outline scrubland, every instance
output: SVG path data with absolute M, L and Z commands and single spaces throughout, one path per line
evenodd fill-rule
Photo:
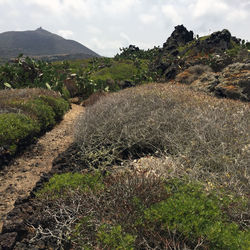
M 31 245 L 44 239 L 50 246 L 67 248 L 102 249 L 246 249 L 249 245 L 249 120 L 249 104 L 230 100 L 214 98 L 179 85 L 148 84 L 139 87 L 127 89 L 101 98 L 84 112 L 79 118 L 76 126 L 75 141 L 77 153 L 70 158 L 79 164 L 75 173 L 66 173 L 53 176 L 47 184 L 36 195 L 37 221 L 30 225 L 36 233 L 31 240 Z M 142 159 L 148 159 L 144 167 Z

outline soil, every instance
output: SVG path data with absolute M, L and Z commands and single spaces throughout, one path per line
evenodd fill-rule
M 73 130 L 74 122 L 84 108 L 80 105 L 72 104 L 72 108 L 64 117 L 62 121 L 38 140 L 36 144 L 30 146 L 24 153 L 14 160 L 11 164 L 0 171 L 0 235 L 2 232 L 3 223 L 9 212 L 13 210 L 14 206 L 18 203 L 17 200 L 23 200 L 28 197 L 30 193 L 41 179 L 41 176 L 51 171 L 53 161 L 58 155 L 66 150 L 73 142 Z M 11 233 L 10 233 L 10 238 L 15 236 Z

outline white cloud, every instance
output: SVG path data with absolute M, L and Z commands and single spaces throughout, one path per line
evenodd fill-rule
M 108 56 L 112 56 L 119 51 L 119 48 L 121 48 L 125 45 L 124 44 L 121 40 L 111 40 L 103 38 L 101 39 L 95 38 L 93 38 L 89 40 L 89 42 L 83 44 L 95 51 L 104 52 L 105 50 L 105 55 Z M 103 55 L 103 53 L 101 53 L 99 54 Z
M 143 14 L 139 15 L 139 20 L 144 24 L 148 24 L 152 23 L 156 20 L 156 16 L 155 15 L 147 14 Z
M 238 9 L 235 9 L 230 11 L 227 14 L 226 20 L 229 22 L 237 22 L 243 20 L 245 20 L 248 16 L 248 15 L 247 11 Z
M 25 4 L 29 5 L 38 6 L 50 12 L 59 13 L 63 10 L 63 6 L 59 0 L 52 0 L 54 1 L 48 0 L 41 0 L 43 1 L 37 0 L 26 0 L 25 3 Z
M 98 28 L 97 27 L 92 25 L 88 25 L 87 27 L 87 31 L 91 34 L 96 35 L 100 35 L 102 32 L 102 30 Z
M 110 14 L 116 14 L 125 13 L 131 10 L 131 8 L 136 6 L 137 5 L 141 3 L 141 1 L 139 0 L 120 0 L 122 1 L 116 0 L 106 0 L 102 1 L 102 6 L 104 11 Z
M 74 33 L 70 30 L 59 30 L 58 33 L 59 35 L 66 39 L 72 38 Z
M 67 16 L 67 15 L 89 19 L 90 18 L 94 15 L 96 8 L 97 1 L 95 0 L 63 0 L 65 1 L 57 0 L 26 0 L 25 3 L 30 5 L 34 5 L 38 6 L 47 12 L 52 13 L 55 15 L 60 16 Z
M 0 5 L 7 4 L 11 3 L 8 1 L 10 0 L 0 0 Z
M 169 18 L 172 22 L 174 25 L 182 23 L 181 13 L 179 13 L 177 9 L 172 5 L 165 5 L 163 6 L 162 7 L 162 12 L 164 13 L 165 17 Z
M 208 14 L 215 15 L 224 13 L 228 11 L 228 5 L 222 0 L 197 0 L 197 1 L 194 6 L 193 11 L 193 16 L 196 18 L 198 18 Z
M 128 35 L 123 32 L 121 32 L 120 35 L 121 39 L 122 37 L 124 41 L 125 40 L 127 43 L 131 43 L 131 40 Z

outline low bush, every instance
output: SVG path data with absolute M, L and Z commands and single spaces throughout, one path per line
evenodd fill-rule
M 144 173 L 125 171 L 118 174 L 109 174 L 102 178 L 95 179 L 94 183 L 103 187 L 96 192 L 95 185 L 82 189 L 82 182 L 78 182 L 79 176 L 71 177 L 78 181 L 71 186 L 66 184 L 68 179 L 64 179 L 66 186 L 64 193 L 59 192 L 56 200 L 51 195 L 51 191 L 47 192 L 47 186 L 40 192 L 44 194 L 36 199 L 37 208 L 36 213 L 37 222 L 32 224 L 35 234 L 30 243 L 32 244 L 43 239 L 47 248 L 66 247 L 70 248 L 99 249 L 196 249 L 247 249 L 249 242 L 249 230 L 243 230 L 237 223 L 231 222 L 227 212 L 234 202 L 229 196 L 221 196 L 213 192 L 205 191 L 199 183 L 178 179 L 164 179 L 144 170 Z M 55 175 L 51 183 L 60 182 L 66 175 Z M 85 174 L 87 179 L 96 174 Z
M 44 187 L 42 190 L 37 193 L 37 196 L 41 196 L 44 194 L 54 196 L 56 195 L 57 197 L 61 194 L 62 194 L 69 189 L 73 190 L 75 189 L 79 189 L 82 191 L 86 191 L 90 189 L 93 190 L 97 190 L 102 189 L 102 185 L 101 183 L 102 177 L 100 173 L 92 174 L 85 174 L 85 175 L 78 173 L 67 173 L 59 175 L 54 175 Z
M 35 116 L 39 123 L 41 127 L 41 130 L 45 130 L 54 126 L 56 122 L 55 119 L 55 112 L 54 112 L 52 107 L 45 102 L 39 98 L 35 98 L 26 102 L 17 102 L 13 105 L 18 106 L 23 110 L 32 116 Z
M 32 119 L 23 114 L 11 113 L 4 113 L 0 114 L 0 147 L 4 148 L 4 153 L 14 154 L 17 150 L 17 146 L 21 143 L 27 142 L 29 140 L 35 135 L 39 132 L 40 128 L 38 123 Z
M 61 98 L 56 98 L 51 96 L 47 96 L 43 95 L 44 96 L 39 96 L 39 99 L 43 100 L 43 101 L 51 106 L 55 114 L 55 120 L 57 121 L 61 120 L 64 114 L 69 108 L 69 103 L 63 99 Z
M 125 160 L 139 158 L 146 155 L 158 155 L 171 156 L 177 164 L 187 169 L 195 170 L 197 178 L 204 181 L 214 181 L 216 186 L 220 186 L 235 190 L 239 194 L 248 193 L 249 189 L 248 157 L 249 149 L 249 133 L 248 128 L 250 113 L 248 104 L 235 101 L 214 98 L 201 93 L 192 91 L 184 86 L 175 85 L 153 84 L 124 90 L 118 93 L 114 93 L 104 97 L 92 106 L 88 107 L 78 120 L 75 141 L 80 151 L 74 156 L 81 159 L 82 167 L 107 167 Z
M 99 229 L 97 235 L 98 241 L 100 242 L 99 244 L 102 249 L 128 249 L 134 249 L 134 245 L 135 239 L 136 237 L 129 234 L 123 232 L 121 227 L 120 225 L 116 226 L 111 226 L 107 224 L 103 224 Z
M 189 85 L 196 80 L 204 73 L 211 72 L 212 70 L 209 66 L 205 65 L 196 65 L 189 67 L 189 68 L 177 75 L 175 80 L 180 83 L 187 84 Z
M 189 240 L 191 245 L 197 243 L 199 238 L 212 249 L 247 249 L 249 242 L 248 237 L 250 236 L 249 231 L 247 233 L 240 230 L 238 225 L 235 223 L 228 222 L 228 218 L 223 211 L 229 204 L 230 203 L 227 197 L 219 199 L 215 195 L 204 192 L 201 186 L 194 184 L 186 184 L 178 180 L 168 182 L 166 186 L 170 197 L 164 201 L 157 203 L 145 211 L 145 219 L 151 222 L 149 227 L 154 231 L 162 231 L 163 235 L 169 230 L 172 231 L 176 230 L 185 238 Z
M 17 152 L 19 147 L 29 144 L 35 136 L 51 128 L 56 122 L 62 118 L 64 113 L 69 109 L 69 103 L 65 100 L 56 92 L 43 89 L 18 89 L 14 90 L 0 90 L 0 114 L 1 118 L 0 131 L 1 134 L 0 139 L 0 146 L 2 149 L 0 152 L 0 156 L 8 154 L 13 155 Z M 3 165 L 1 160 L 0 165 Z
M 8 100 L 17 100 L 24 99 L 26 100 L 31 99 L 38 96 L 50 96 L 55 98 L 59 98 L 60 96 L 61 95 L 57 92 L 40 88 L 27 88 L 23 89 L 5 89 L 0 91 L 0 103 L 2 103 Z

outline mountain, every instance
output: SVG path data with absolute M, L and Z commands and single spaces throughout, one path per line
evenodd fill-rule
M 59 57 L 61 58 L 66 57 L 75 58 L 73 57 L 79 58 L 100 57 L 98 54 L 81 44 L 75 41 L 66 39 L 60 36 L 45 30 L 40 27 L 33 31 L 12 31 L 0 33 L 0 55 L 1 59 L 9 59 L 17 56 L 21 53 L 27 56 L 42 58 L 44 57 L 49 59 L 50 57 L 54 58 Z

